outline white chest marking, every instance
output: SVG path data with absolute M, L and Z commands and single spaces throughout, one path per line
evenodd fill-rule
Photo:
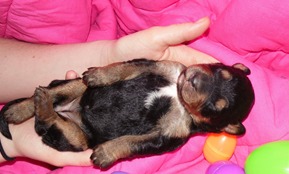
M 161 88 L 159 91 L 155 91 L 148 94 L 148 96 L 145 101 L 145 107 L 148 108 L 153 104 L 153 102 L 156 98 L 160 98 L 161 97 L 166 96 L 174 98 L 178 97 L 177 94 L 177 88 L 176 84 L 171 85 L 166 87 Z

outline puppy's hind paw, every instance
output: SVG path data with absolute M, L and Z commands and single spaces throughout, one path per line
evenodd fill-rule
M 52 116 L 51 112 L 54 112 L 53 107 L 53 102 L 50 95 L 48 90 L 46 88 L 42 87 L 37 87 L 39 88 L 36 88 L 34 95 L 35 113 L 35 116 L 39 118 L 37 119 L 44 120 L 48 117 L 50 117 Z
M 3 135 L 7 138 L 12 139 L 12 137 L 9 130 L 8 124 L 19 124 L 30 118 L 34 115 L 34 109 L 33 100 L 25 98 L 21 98 L 21 99 L 14 100 L 8 103 L 4 106 L 0 112 L 0 130 Z
M 34 111 L 30 109 L 32 108 L 27 105 L 27 103 L 26 98 L 22 98 L 10 102 L 3 107 L 1 111 L 1 117 L 3 116 L 5 120 L 9 123 L 16 124 L 23 122 L 25 120 L 22 120 L 23 116 L 30 115 L 28 116 L 32 116 Z
M 49 101 L 49 96 L 47 90 L 43 87 L 40 87 L 36 88 L 36 89 L 34 93 L 34 100 L 35 104 L 43 103 L 47 103 L 48 99 Z
M 100 146 L 96 148 L 92 154 L 90 158 L 92 161 L 94 165 L 98 166 L 103 169 L 106 168 L 110 167 L 116 160 L 114 159 L 113 155 L 108 154 L 103 147 Z

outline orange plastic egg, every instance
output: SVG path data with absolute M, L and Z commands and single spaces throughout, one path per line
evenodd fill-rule
M 209 134 L 208 138 L 207 138 L 204 146 L 203 151 L 205 157 L 208 162 L 213 163 L 219 161 L 229 160 L 232 156 L 235 150 L 237 141 L 237 137 L 226 133 L 222 133 L 218 134 L 212 133 L 213 134 Z

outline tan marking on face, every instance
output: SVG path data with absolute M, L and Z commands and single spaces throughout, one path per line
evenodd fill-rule
M 225 70 L 221 70 L 221 74 L 224 79 L 228 80 L 232 79 L 232 75 L 229 71 Z
M 215 106 L 217 109 L 218 110 L 220 111 L 226 107 L 227 107 L 228 104 L 226 100 L 224 99 L 218 99 L 220 100 L 216 101 Z
M 191 118 L 192 117 L 194 122 L 196 125 L 204 123 L 210 123 L 210 119 L 202 116 L 200 114 L 199 116 L 199 112 L 198 114 L 194 115 L 196 114 L 191 114 Z

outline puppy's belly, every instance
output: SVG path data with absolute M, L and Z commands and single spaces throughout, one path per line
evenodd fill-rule
M 80 109 L 79 101 L 80 103 L 80 98 L 76 98 L 71 102 L 64 105 L 59 105 L 54 108 L 55 112 L 56 112 L 61 116 L 71 120 L 77 124 L 81 126 L 81 118 L 79 113 L 81 108 Z
M 153 74 L 145 74 L 131 80 L 114 83 L 113 85 L 93 88 L 87 90 L 84 94 L 80 102 L 82 108 L 81 113 L 82 117 L 82 121 L 86 127 L 87 133 L 91 142 L 91 146 L 125 135 L 130 135 L 143 134 L 148 132 L 154 128 L 161 117 L 168 112 L 171 105 L 172 96 L 164 95 L 165 91 L 172 91 L 170 90 L 162 90 L 169 86 L 170 82 L 161 76 Z M 147 104 L 149 99 L 149 105 Z

